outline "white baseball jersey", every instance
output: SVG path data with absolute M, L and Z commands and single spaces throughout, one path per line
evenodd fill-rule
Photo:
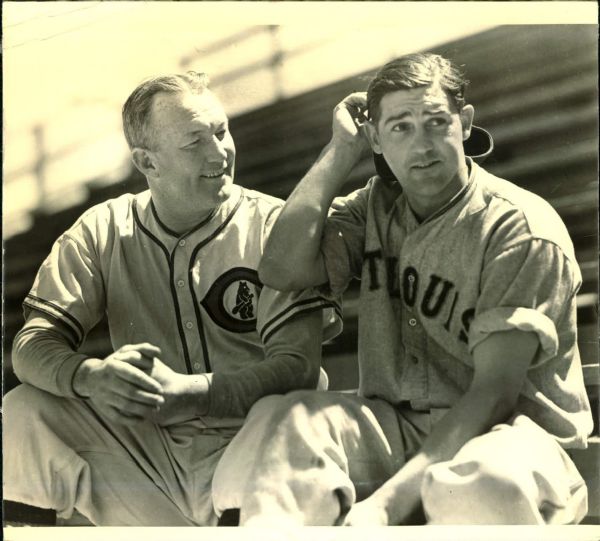
M 365 187 L 334 201 L 322 245 L 332 292 L 342 292 L 352 277 L 361 279 L 359 322 L 360 395 L 383 398 L 392 404 L 407 402 L 417 411 L 451 407 L 468 388 L 473 377 L 473 348 L 491 333 L 515 328 L 537 333 L 540 343 L 518 403 L 518 409 L 554 435 L 563 446 L 583 447 L 592 425 L 588 399 L 584 387 L 576 336 L 576 295 L 582 280 L 566 228 L 550 205 L 537 196 L 487 172 L 470 160 L 470 183 L 443 208 L 419 224 L 399 186 L 374 176 Z
M 285 324 L 297 315 L 323 309 L 325 340 L 337 334 L 341 328 L 340 309 L 336 302 L 325 299 L 312 289 L 296 293 L 282 293 L 263 286 L 258 279 L 257 269 L 268 233 L 284 202 L 274 198 L 233 185 L 231 197 L 201 223 L 182 236 L 172 232 L 159 219 L 148 191 L 135 195 L 128 194 L 93 207 L 56 241 L 50 254 L 41 267 L 30 292 L 24 302 L 25 312 L 34 309 L 50 315 L 69 331 L 74 349 L 80 345 L 88 332 L 107 313 L 113 349 L 129 344 L 149 342 L 161 348 L 163 361 L 178 373 L 230 373 L 265 359 L 263 345 L 274 333 L 285 332 Z M 48 379 L 59 395 L 73 396 L 71 381 L 81 359 L 73 358 L 72 362 L 62 363 Z M 209 419 L 219 407 L 219 384 L 212 380 Z M 222 426 L 220 420 L 206 420 L 212 426 Z

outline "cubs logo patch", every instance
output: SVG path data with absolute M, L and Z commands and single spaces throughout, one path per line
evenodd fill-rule
M 201 304 L 215 323 L 229 331 L 240 333 L 254 331 L 256 327 L 257 308 L 258 300 L 262 286 L 258 278 L 256 270 L 241 267 L 237 267 L 229 270 L 216 279 L 208 291 Z

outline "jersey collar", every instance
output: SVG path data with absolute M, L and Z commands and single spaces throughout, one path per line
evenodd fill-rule
M 136 195 L 134 199 L 134 218 L 140 227 L 148 232 L 153 236 L 170 251 L 178 243 L 184 240 L 194 243 L 199 242 L 213 235 L 229 218 L 235 212 L 242 197 L 242 187 L 233 184 L 230 197 L 206 217 L 185 233 L 179 234 L 169 228 L 160 220 L 152 200 L 150 190 L 147 190 Z
M 419 221 L 408 203 L 406 196 L 402 197 L 407 223 L 407 230 L 412 231 L 419 227 L 427 224 L 435 220 L 439 217 L 445 214 L 454 208 L 462 208 L 461 202 L 465 201 L 467 196 L 473 189 L 475 182 L 476 170 L 478 167 L 470 157 L 466 157 L 467 165 L 469 169 L 469 175 L 467 183 L 442 207 L 428 217 L 424 221 Z

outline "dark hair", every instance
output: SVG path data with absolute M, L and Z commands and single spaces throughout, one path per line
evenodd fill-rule
M 139 147 L 147 148 L 149 144 L 149 137 L 148 128 L 153 97 L 160 92 L 175 93 L 188 91 L 199 95 L 208 88 L 209 81 L 208 76 L 204 73 L 189 71 L 184 74 L 173 74 L 156 77 L 145 80 L 133 91 L 124 104 L 122 111 L 122 118 L 125 137 L 130 148 Z
M 431 53 L 417 53 L 403 56 L 387 63 L 379 70 L 368 86 L 367 95 L 367 103 L 369 118 L 376 123 L 379 119 L 380 111 L 380 102 L 385 95 L 391 92 L 429 86 L 439 82 L 442 89 L 446 91 L 459 112 L 465 104 L 465 90 L 468 83 L 463 74 L 452 62 L 439 55 Z

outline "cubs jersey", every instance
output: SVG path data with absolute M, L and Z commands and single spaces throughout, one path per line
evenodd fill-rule
M 128 194 L 93 207 L 56 241 L 50 254 L 41 267 L 30 292 L 24 302 L 26 315 L 32 309 L 48 314 L 67 329 L 74 349 L 79 348 L 89 330 L 107 313 L 112 345 L 115 350 L 124 345 L 149 342 L 161 348 L 163 361 L 176 372 L 188 374 L 233 372 L 264 360 L 264 345 L 274 333 L 285 332 L 285 324 L 298 315 L 318 310 L 323 311 L 325 340 L 334 336 L 341 328 L 340 309 L 336 302 L 325 299 L 313 290 L 285 294 L 263 286 L 258 279 L 257 269 L 268 233 L 283 203 L 280 200 L 233 185 L 231 197 L 188 233 L 179 236 L 162 223 L 154 207 L 149 190 L 136 195 Z M 72 394 L 70 384 L 78 363 L 75 357 L 72 362 L 56 368 L 55 380 L 59 394 Z M 211 393 L 219 390 L 211 387 Z
M 381 398 L 393 404 L 409 403 L 413 409 L 433 411 L 451 407 L 467 390 L 473 377 L 473 348 L 493 332 L 515 329 L 537 333 L 540 344 L 519 398 L 518 411 L 531 417 L 566 446 L 583 447 L 592 426 L 589 404 L 583 383 L 581 365 L 576 339 L 576 294 L 582 282 L 570 237 L 556 212 L 541 198 L 489 173 L 470 160 L 469 184 L 440 210 L 420 223 L 415 217 L 398 183 L 383 182 L 379 177 L 372 178 L 364 188 L 334 202 L 325 229 L 322 247 L 332 292 L 341 293 L 353 277 L 361 279 L 359 307 L 359 347 L 360 395 Z

